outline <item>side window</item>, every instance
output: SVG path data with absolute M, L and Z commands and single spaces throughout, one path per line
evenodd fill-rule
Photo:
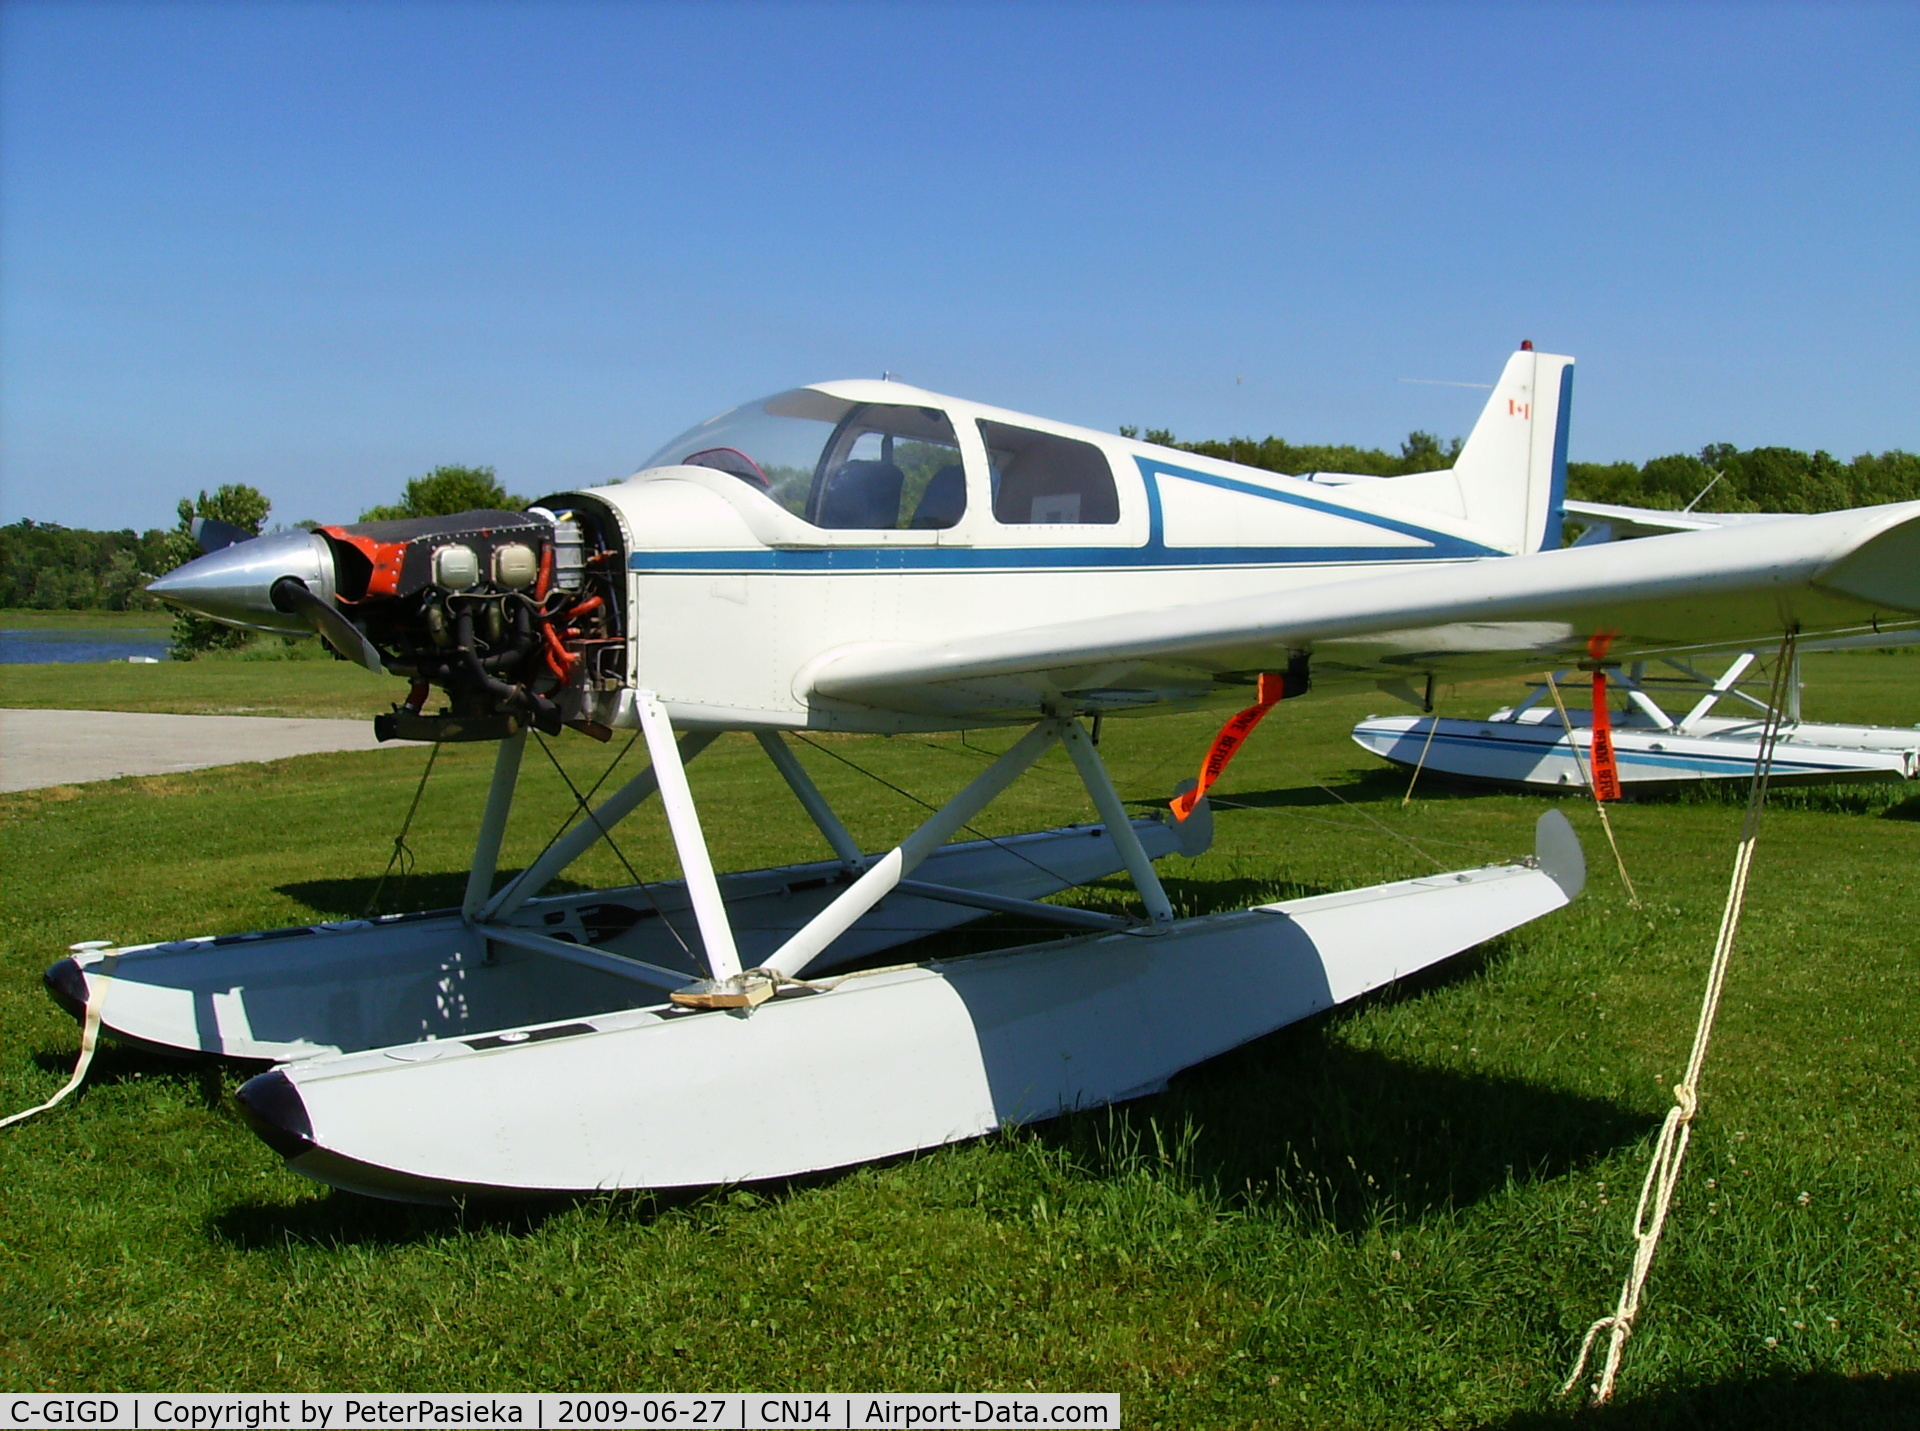
M 1119 503 L 1114 479 L 1105 455 L 1091 443 L 983 420 L 978 424 L 993 474 L 993 511 L 998 522 L 1011 525 L 1086 524 L 1116 524 L 1119 519 Z
M 823 454 L 805 516 L 817 526 L 832 529 L 942 529 L 954 526 L 964 513 L 966 498 L 962 458 L 946 413 L 934 408 L 868 404 L 849 412 Z

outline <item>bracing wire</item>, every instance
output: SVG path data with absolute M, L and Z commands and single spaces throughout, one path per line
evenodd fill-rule
M 1598 788 L 1575 737 L 1575 733 L 1553 672 L 1549 670 L 1546 675 L 1547 684 L 1561 719 L 1562 727 L 1582 780 L 1593 796 L 1598 814 L 1616 862 L 1616 867 L 1632 908 L 1642 908 L 1627 870 L 1612 827 L 1605 802 L 1601 800 Z
M 586 794 L 585 799 L 590 802 L 626 757 L 641 734 L 637 728 Z M 570 810 L 529 865 L 537 863 L 572 827 L 580 807 Z
M 636 886 L 684 952 L 691 956 L 692 952 L 687 942 L 656 898 L 647 883 L 643 881 L 588 802 L 590 796 L 583 796 L 542 735 L 535 730 L 536 740 L 572 794 L 578 808 L 599 831 L 600 837 L 615 854 Z
M 398 866 L 403 880 L 411 874 L 416 862 L 414 854 L 407 842 L 407 836 L 420 804 L 429 778 L 434 768 L 440 748 L 440 742 L 435 741 L 430 747 L 430 752 L 411 802 L 398 832 L 393 839 L 391 853 L 385 869 L 377 882 L 361 918 L 371 918 L 376 913 L 381 895 L 390 877 Z
M 829 756 L 929 812 L 937 813 L 939 808 L 835 751 L 814 741 L 803 734 L 796 732 L 796 738 L 805 744 Z M 961 828 L 1059 882 L 1070 885 L 1071 881 L 1020 851 L 969 824 Z
M 1429 728 L 1418 761 L 1410 779 L 1401 803 L 1403 809 L 1407 808 L 1410 803 L 1418 780 L 1424 768 L 1439 721 L 1437 713 L 1429 710 Z

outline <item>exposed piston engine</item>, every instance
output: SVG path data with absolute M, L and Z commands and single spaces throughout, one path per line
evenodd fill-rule
M 622 547 L 610 512 L 572 502 L 522 511 L 478 510 L 454 515 L 330 526 L 233 543 L 151 582 L 147 590 L 198 614 L 233 625 L 288 634 L 319 634 L 338 655 L 412 679 L 409 697 L 375 722 L 379 739 L 451 740 L 498 739 L 528 725 L 553 734 L 567 723 L 604 739 L 608 732 L 593 719 L 604 694 L 622 686 L 627 652 Z M 446 695 L 445 705 L 430 714 L 426 708 L 436 687 Z

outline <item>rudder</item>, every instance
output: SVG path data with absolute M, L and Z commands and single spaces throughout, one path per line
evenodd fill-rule
M 1567 356 L 1536 352 L 1526 344 L 1510 358 L 1453 469 L 1467 519 L 1484 530 L 1490 544 L 1516 555 L 1561 546 L 1562 506 L 1565 498 L 1567 439 L 1574 360 Z

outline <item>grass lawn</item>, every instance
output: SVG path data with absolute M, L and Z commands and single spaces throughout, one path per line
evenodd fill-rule
M 1553 1396 L 1586 1323 L 1613 1308 L 1646 1154 L 1686 1055 L 1741 813 L 1738 799 L 1696 795 L 1619 806 L 1614 822 L 1646 908 L 1626 907 L 1589 806 L 1564 798 L 1594 872 L 1580 901 L 1426 976 L 1193 1069 L 1155 1098 L 889 1164 L 765 1188 L 462 1212 L 396 1208 L 295 1179 L 232 1115 L 233 1071 L 107 1049 L 75 1101 L 0 1138 L 0 1386 L 50 1389 L 1117 1389 L 1133 1427 L 1920 1425 L 1920 965 L 1913 920 L 1920 800 L 1897 788 L 1784 791 L 1769 814 L 1689 1160 L 1613 1412 L 1585 1419 Z M 362 913 L 426 758 L 349 753 L 0 797 L 0 1112 L 43 1099 L 64 1079 L 77 1038 L 38 987 L 38 972 L 74 940 L 176 937 Z M 1525 854 L 1544 797 L 1452 788 L 1428 777 L 1404 810 L 1405 779 L 1360 753 L 1345 732 L 1391 697 L 1320 695 L 1276 710 L 1221 784 L 1214 850 L 1164 867 L 1176 904 L 1195 912 Z M 6 668 L 0 704 L 332 714 L 381 709 L 402 688 L 334 663 L 228 661 L 103 670 Z M 825 849 L 749 740 L 727 736 L 691 768 L 723 868 L 818 856 Z M 419 864 L 386 908 L 455 901 L 492 752 L 451 746 L 441 757 L 410 840 Z M 1859 654 L 1808 658 L 1808 717 L 1910 724 L 1920 717 L 1920 658 Z M 837 738 L 820 743 L 930 800 L 952 792 L 1012 736 Z M 1160 797 L 1195 766 L 1218 717 L 1108 722 L 1103 748 L 1124 795 Z M 917 809 L 816 749 L 799 754 L 871 848 L 910 829 Z M 993 834 L 1093 816 L 1058 750 L 979 822 Z M 544 757 L 530 750 L 504 863 L 530 860 L 568 804 Z M 674 872 L 657 805 L 623 826 L 621 845 L 644 876 Z M 1482 715 L 1519 689 L 1488 684 L 1443 692 L 1443 713 Z M 588 779 L 619 752 L 567 734 L 553 749 Z M 623 877 L 599 851 L 574 872 L 593 882 Z M 1081 897 L 1126 900 L 1119 882 Z
M 359 667 L 331 659 L 250 659 L 242 652 L 182 662 L 168 660 L 149 665 L 120 662 L 76 662 L 0 665 L 0 706 L 15 708 L 127 710 L 187 714 L 233 714 L 291 717 L 360 717 L 383 712 L 406 693 L 399 681 L 375 677 Z

